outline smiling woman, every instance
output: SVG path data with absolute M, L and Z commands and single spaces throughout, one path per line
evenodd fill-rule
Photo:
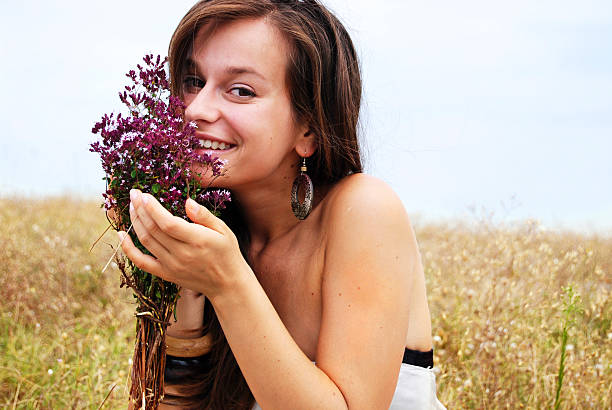
M 442 408 L 436 398 L 431 345 L 431 327 L 422 267 L 416 240 L 403 206 L 393 191 L 382 181 L 362 174 L 357 128 L 361 91 L 359 68 L 353 45 L 343 25 L 318 1 L 214 0 L 198 2 L 180 22 L 170 44 L 170 72 L 174 94 L 185 99 L 185 119 L 195 122 L 202 149 L 227 161 L 227 172 L 213 184 L 231 189 L 235 202 L 219 219 L 190 199 L 185 208 L 191 223 L 171 216 L 149 193 L 131 192 L 133 230 L 152 255 L 142 254 L 127 236 L 121 247 L 137 267 L 182 286 L 176 319 L 167 331 L 175 339 L 192 339 L 191 347 L 207 342 L 206 354 L 192 359 L 170 358 L 167 376 L 179 374 L 170 365 L 191 367 L 190 376 L 182 380 L 191 396 L 193 408 L 222 409 L 279 408 L 306 409 L 320 408 L 359 409 Z M 296 213 L 292 187 L 313 178 L 312 207 Z M 165 408 L 170 408 L 175 390 L 169 388 Z
M 294 119 L 289 92 L 285 83 L 288 45 L 280 33 L 262 19 L 244 19 L 223 24 L 209 24 L 200 28 L 193 43 L 193 48 L 182 82 L 182 95 L 186 104 L 185 118 L 196 123 L 198 127 L 197 135 L 206 145 L 210 143 L 215 155 L 228 162 L 226 177 L 218 183 L 230 189 L 256 181 L 278 187 L 281 179 L 294 178 L 297 153 L 308 158 L 315 150 L 313 134 L 308 132 L 308 123 Z M 222 143 L 226 149 L 218 150 Z M 210 148 L 206 152 L 213 153 Z

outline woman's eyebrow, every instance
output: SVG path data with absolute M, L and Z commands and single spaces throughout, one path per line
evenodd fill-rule
M 259 77 L 264 80 L 266 80 L 266 78 L 261 74 L 254 69 L 250 67 L 228 66 L 230 67 L 226 67 L 224 71 L 229 74 L 235 75 L 242 74 L 251 74 Z
M 192 59 L 188 57 L 186 60 L 186 62 L 184 68 L 185 72 L 190 73 L 195 73 L 199 72 L 197 63 Z
M 248 66 L 229 66 L 224 69 L 224 73 L 230 75 L 251 74 L 259 77 L 264 80 L 266 80 L 265 76 L 260 73 L 253 68 Z M 191 58 L 187 57 L 184 68 L 187 73 L 200 73 L 199 67 L 197 62 Z

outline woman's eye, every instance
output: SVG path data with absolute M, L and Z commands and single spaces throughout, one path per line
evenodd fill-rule
M 234 88 L 230 89 L 230 93 L 238 97 L 243 97 L 241 98 L 248 97 L 254 97 L 255 93 L 249 89 L 244 87 L 232 87 Z
M 203 88 L 205 84 L 204 81 L 203 81 L 196 77 L 190 76 L 184 78 L 183 85 L 186 91 L 192 91 L 199 88 Z

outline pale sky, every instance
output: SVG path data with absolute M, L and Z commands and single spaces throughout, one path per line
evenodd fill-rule
M 609 158 L 612 151 L 612 3 L 608 1 L 519 0 L 511 2 L 475 0 L 460 1 L 332 0 L 325 1 L 337 14 L 351 32 L 361 58 L 364 83 L 363 137 L 367 145 L 366 171 L 385 180 L 398 192 L 410 214 L 416 218 L 475 218 L 472 208 L 493 212 L 499 222 L 536 217 L 547 226 L 612 232 L 612 166 Z M 66 194 L 96 199 L 104 188 L 99 158 L 87 150 L 94 137 L 90 129 L 103 113 L 121 109 L 116 93 L 126 84 L 123 75 L 147 53 L 166 55 L 171 32 L 194 1 L 27 1 L 0 3 L 0 74 L 4 81 L 0 106 L 0 196 Z

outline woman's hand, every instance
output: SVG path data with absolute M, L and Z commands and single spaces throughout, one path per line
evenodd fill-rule
M 130 215 L 134 230 L 140 241 L 153 255 L 146 255 L 136 248 L 128 234 L 122 244 L 123 251 L 136 266 L 145 271 L 185 288 L 202 293 L 209 298 L 213 298 L 231 288 L 249 270 L 248 265 L 242 256 L 235 236 L 225 223 L 216 217 L 203 206 L 190 199 L 185 203 L 187 216 L 195 223 L 190 223 L 169 213 L 152 195 L 135 190 L 130 191 Z M 118 232 L 121 238 L 125 237 L 125 232 Z

